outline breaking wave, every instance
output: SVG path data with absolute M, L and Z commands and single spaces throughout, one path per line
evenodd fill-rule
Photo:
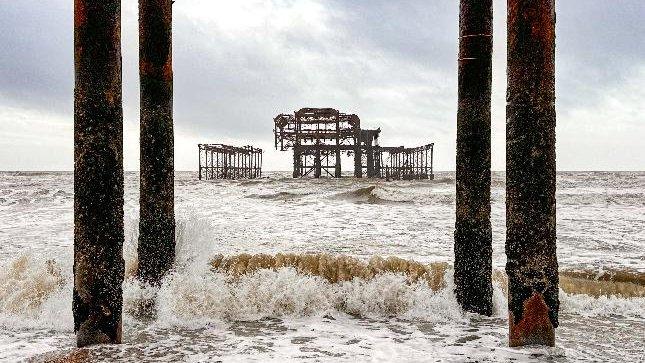
M 251 198 L 268 200 L 285 201 L 299 199 L 311 194 L 312 193 L 300 193 L 281 191 L 281 192 L 266 194 L 251 194 L 246 196 L 246 198 Z
M 414 200 L 403 198 L 399 195 L 395 195 L 391 190 L 385 189 L 379 186 L 373 185 L 345 192 L 343 192 L 332 195 L 332 199 L 341 200 L 359 204 L 387 204 L 410 203 Z
M 444 263 L 424 264 L 395 257 L 373 257 L 368 262 L 352 257 L 321 254 L 292 254 L 256 255 L 242 254 L 233 256 L 216 256 L 205 266 L 181 266 L 167 277 L 158 290 L 140 284 L 129 277 L 124 284 L 124 310 L 130 319 L 134 319 L 136 309 L 142 300 L 155 298 L 158 310 L 157 323 L 175 326 L 191 326 L 213 322 L 251 320 L 273 317 L 319 316 L 342 313 L 360 317 L 413 319 L 439 322 L 466 319 L 454 298 L 451 267 Z M 72 327 L 71 306 L 72 270 L 61 268 L 57 262 L 44 260 L 31 256 L 23 256 L 2 267 L 0 274 L 0 326 L 34 326 L 67 331 Z M 623 271 L 596 273 L 589 271 L 562 271 L 560 277 L 562 312 L 590 316 L 620 315 L 641 319 L 645 318 L 645 285 L 642 273 Z M 506 278 L 503 271 L 495 270 L 493 275 L 495 315 L 506 317 Z

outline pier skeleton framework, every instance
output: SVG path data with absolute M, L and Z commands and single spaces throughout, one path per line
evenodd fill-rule
M 199 144 L 199 180 L 226 179 L 247 179 L 260 178 L 262 175 L 262 149 L 256 148 L 249 146 L 239 147 L 221 144 Z
M 293 149 L 293 178 L 312 176 L 318 178 L 325 176 L 340 178 L 342 173 L 341 166 L 341 157 L 343 153 L 354 157 L 354 176 L 360 178 L 365 174 L 368 178 L 412 179 L 433 179 L 433 143 L 416 148 L 394 147 L 381 147 L 379 143 L 380 129 L 362 129 L 360 118 L 354 114 L 346 114 L 332 108 L 303 108 L 291 114 L 280 114 L 274 118 L 274 139 L 276 149 L 283 151 Z

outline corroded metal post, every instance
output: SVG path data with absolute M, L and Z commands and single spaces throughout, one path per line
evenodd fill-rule
M 140 106 L 140 213 L 138 255 L 138 278 L 145 282 L 158 284 L 164 275 L 171 269 L 175 255 L 174 181 L 173 87 L 172 52 L 172 7 L 171 0 L 139 0 L 139 36 Z
M 123 135 L 121 45 L 121 0 L 92 1 L 86 0 L 74 0 L 74 55 L 75 77 L 74 114 L 74 275 L 73 302 L 74 329 L 77 334 L 77 347 L 106 343 L 120 343 L 122 338 L 122 284 L 124 276 L 124 264 L 122 252 L 124 237 L 123 214 Z
M 297 178 L 301 177 L 301 167 L 302 169 L 301 154 L 299 149 L 299 145 L 295 145 L 293 149 L 293 178 Z
M 493 15 L 492 0 L 460 0 L 460 32 L 458 74 L 457 152 L 456 157 L 456 216 L 454 254 L 455 252 L 455 271 L 454 276 L 456 297 L 462 308 L 468 311 L 488 315 L 492 315 L 492 235 L 490 218 L 491 154 L 491 97 L 492 63 L 492 27 Z
M 354 176 L 357 178 L 362 178 L 362 151 L 360 145 L 360 141 L 358 141 L 357 145 L 354 150 Z
M 507 229 L 506 248 L 507 262 L 506 269 L 509 279 L 509 294 L 510 346 L 533 344 L 553 346 L 555 342 L 555 329 L 558 325 L 559 300 L 558 295 L 558 265 L 556 253 L 556 168 L 555 135 L 556 118 L 555 105 L 555 0 L 508 0 L 508 56 L 507 125 L 507 164 L 506 199 Z
M 320 150 L 316 150 L 314 153 L 314 177 L 316 178 L 320 178 L 322 174 L 322 167 L 321 154 Z

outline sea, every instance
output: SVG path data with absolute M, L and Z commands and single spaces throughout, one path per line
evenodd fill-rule
M 268 172 L 261 179 L 200 181 L 195 172 L 177 172 L 175 184 L 176 244 L 175 268 L 158 288 L 142 285 L 132 278 L 137 263 L 138 213 L 138 172 L 125 173 L 125 244 L 126 279 L 124 285 L 123 344 L 76 350 L 72 316 L 73 254 L 73 174 L 69 172 L 1 172 L 0 177 L 0 361 L 112 361 L 135 362 L 184 361 L 263 362 L 284 361 L 359 362 L 521 362 L 528 361 L 567 362 L 588 361 L 645 362 L 645 172 L 559 172 L 557 176 L 557 249 L 560 272 L 560 325 L 556 331 L 556 347 L 509 348 L 505 263 L 505 173 L 493 172 L 492 197 L 494 312 L 490 318 L 463 312 L 456 302 L 452 277 L 455 200 L 455 175 L 450 172 L 437 173 L 434 180 L 396 181 L 365 179 L 292 179 L 287 172 Z M 156 316 L 141 316 L 137 307 L 147 299 L 155 299 Z

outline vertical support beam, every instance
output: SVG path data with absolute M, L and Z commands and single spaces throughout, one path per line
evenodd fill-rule
M 199 165 L 198 170 L 199 180 L 202 180 L 202 171 L 201 158 L 201 154 L 202 148 L 201 150 L 201 145 L 198 145 L 199 156 L 198 159 Z
M 251 149 L 250 149 L 248 157 L 249 161 L 249 168 L 248 177 L 250 178 L 254 178 L 255 176 L 255 156 L 256 156 Z
M 381 177 L 381 163 L 382 153 L 380 150 L 380 148 L 376 148 L 379 150 L 375 152 L 376 157 L 374 163 L 374 175 L 379 178 Z
M 434 172 L 433 163 L 433 159 L 434 143 L 431 147 L 430 152 L 430 168 L 431 180 L 434 180 Z
M 173 87 L 172 52 L 172 0 L 139 0 L 139 62 L 140 84 L 140 210 L 138 254 L 138 278 L 145 283 L 159 284 L 164 276 L 173 266 L 175 255 L 174 177 Z M 211 166 L 214 161 L 211 154 Z
M 366 154 L 367 170 L 367 177 L 369 178 L 373 178 L 374 176 L 374 153 L 372 140 L 371 133 L 370 136 L 366 142 L 366 150 L 367 156 Z
M 491 91 L 492 69 L 492 27 L 493 15 L 492 0 L 460 0 L 460 43 L 458 69 L 457 153 L 456 162 L 456 219 L 454 239 L 455 269 L 454 277 L 456 298 L 464 310 L 489 316 L 492 314 L 492 234 L 490 218 L 491 152 Z
M 225 160 L 224 175 L 223 179 L 229 179 L 230 171 L 231 160 L 231 156 L 229 152 L 227 152 L 225 156 Z
M 301 177 L 301 160 L 300 149 L 297 144 L 293 149 L 293 178 L 297 178 Z
M 358 129 L 356 133 L 355 139 L 354 158 L 354 176 L 357 178 L 362 178 L 362 153 L 361 144 L 360 129 Z
M 556 122 L 555 99 L 555 0 L 508 0 L 508 36 L 507 139 L 506 143 L 507 159 L 506 209 L 507 221 L 506 253 L 507 257 L 506 271 L 509 279 L 509 294 L 510 346 L 537 344 L 551 346 L 555 345 L 555 329 L 558 325 L 559 302 L 558 293 L 558 265 L 556 253 L 556 166 L 555 133 Z
M 321 153 L 320 149 L 316 149 L 315 153 L 314 154 L 314 177 L 316 178 L 320 178 L 322 174 L 321 154 Z
M 340 142 L 341 137 L 340 124 L 339 116 L 337 114 L 336 119 L 336 151 L 335 155 L 336 159 L 335 164 L 335 177 L 337 178 L 341 178 L 342 176 L 342 170 Z
M 205 150 L 204 152 L 205 156 L 205 162 L 204 166 L 205 170 L 205 176 L 206 180 L 208 180 L 210 179 L 209 172 L 209 159 L 208 157 L 210 152 L 209 150 Z
M 122 81 L 121 54 L 121 0 L 92 1 L 86 0 L 74 0 L 74 66 L 75 72 L 74 119 L 74 259 L 73 316 L 78 348 L 94 344 L 122 343 L 122 284 L 124 277 L 124 263 L 122 251 L 124 236 L 123 218 L 124 214 Z

